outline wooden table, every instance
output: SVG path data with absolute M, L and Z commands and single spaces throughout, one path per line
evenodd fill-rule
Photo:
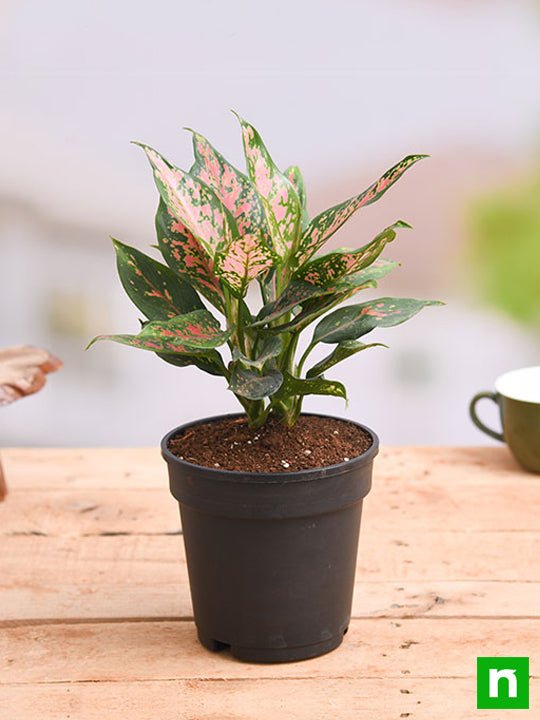
M 540 534 L 539 529 L 540 477 L 520 472 L 504 449 L 395 448 L 383 450 L 376 463 L 375 485 L 366 501 L 361 536 L 353 620 L 341 649 L 317 659 L 286 665 L 250 665 L 204 650 L 196 642 L 177 507 L 168 493 L 164 463 L 155 449 L 90 450 L 16 449 L 2 452 L 11 493 L 0 509 L 1 554 L 0 559 L 0 717 L 4 720 L 94 719 L 203 720 L 259 719 L 286 720 L 387 720 L 391 718 L 458 720 L 507 716 L 500 712 L 476 711 L 475 668 L 477 655 L 531 656 L 531 710 L 518 716 L 540 718 Z

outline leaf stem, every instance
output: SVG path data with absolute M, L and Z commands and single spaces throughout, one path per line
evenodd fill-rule
M 316 345 L 317 343 L 311 342 L 307 347 L 300 359 L 297 368 L 297 372 L 300 377 L 305 363 L 309 355 Z

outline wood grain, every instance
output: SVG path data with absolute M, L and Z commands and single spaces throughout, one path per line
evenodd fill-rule
M 0 510 L 0 716 L 8 718 L 103 720 L 129 714 L 130 718 L 216 720 L 281 717 L 302 718 L 396 718 L 461 720 L 493 716 L 475 709 L 475 663 L 477 655 L 525 655 L 531 657 L 533 703 L 540 690 L 535 658 L 540 658 L 540 529 L 538 519 L 540 479 L 519 470 L 504 448 L 386 448 L 377 460 L 373 489 L 365 503 L 351 628 L 340 650 L 304 663 L 268 666 L 247 665 L 203 650 L 196 641 L 177 504 L 168 493 L 165 467 L 156 449 L 11 449 L 1 455 L 10 478 L 10 494 Z M 538 703 L 531 711 L 524 716 L 538 717 Z
M 459 720 L 494 720 L 494 711 L 476 710 L 475 682 L 473 678 L 383 679 L 300 679 L 282 677 L 277 679 L 221 680 L 196 679 L 137 682 L 61 683 L 44 683 L 20 686 L 0 685 L 0 707 L 5 707 L 6 718 L 50 720 L 98 720 L 125 717 L 135 720 L 325 720 L 332 717 L 341 720 Z M 538 696 L 540 683 L 534 679 L 531 688 L 532 697 Z M 518 717 L 535 717 L 532 712 L 522 711 Z
M 2 620 L 31 619 L 118 618 L 191 617 L 192 613 L 182 537 L 173 535 L 132 535 L 59 538 L 23 535 L 5 537 L 2 541 L 2 575 L 0 579 Z M 406 546 L 396 545 L 381 533 L 372 533 L 361 538 L 353 612 L 356 617 L 425 615 L 434 616 L 540 616 L 540 536 L 532 533 L 484 533 L 473 554 L 469 537 L 454 532 L 436 534 L 428 545 L 421 536 Z M 515 557 L 522 557 L 524 562 L 516 563 Z
M 296 663 L 265 665 L 246 664 L 235 660 L 226 653 L 219 654 L 200 649 L 193 624 L 189 621 L 43 624 L 4 628 L 0 645 L 0 683 L 135 681 L 197 678 L 202 679 L 305 678 L 396 678 L 474 677 L 476 655 L 520 655 L 540 657 L 540 637 L 537 620 L 510 619 L 486 620 L 457 618 L 442 621 L 423 618 L 392 620 L 385 618 L 353 619 L 345 641 L 337 650 L 315 659 Z M 540 676 L 533 666 L 532 676 Z

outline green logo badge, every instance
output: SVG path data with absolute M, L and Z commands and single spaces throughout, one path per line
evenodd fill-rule
M 477 657 L 477 709 L 529 709 L 529 657 Z

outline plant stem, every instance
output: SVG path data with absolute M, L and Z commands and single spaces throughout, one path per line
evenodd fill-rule
M 284 356 L 283 369 L 290 373 L 292 376 L 294 373 L 294 358 L 299 338 L 299 333 L 293 333 Z
M 312 343 L 309 344 L 301 357 L 297 367 L 297 372 L 299 376 L 301 375 L 303 368 L 304 365 L 307 358 L 311 352 L 314 348 L 316 344 L 312 342 Z

